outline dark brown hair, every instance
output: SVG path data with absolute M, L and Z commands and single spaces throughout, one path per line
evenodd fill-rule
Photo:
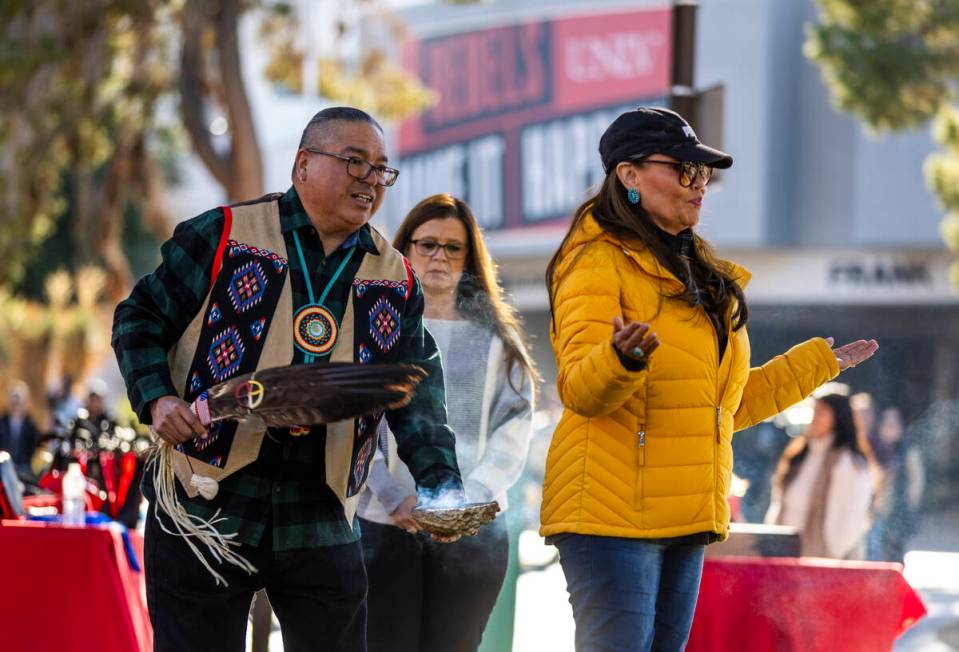
M 456 305 L 458 311 L 470 321 L 488 328 L 499 336 L 504 345 L 507 363 L 507 375 L 511 374 L 515 364 L 521 365 L 533 385 L 534 393 L 539 378 L 533 361 L 528 352 L 520 320 L 515 309 L 504 300 L 502 288 L 499 283 L 495 264 L 487 248 L 478 224 L 468 204 L 450 194 L 437 194 L 421 200 L 407 215 L 394 236 L 393 246 L 406 255 L 413 234 L 420 226 L 432 220 L 452 218 L 458 219 L 464 226 L 468 237 L 466 259 L 462 276 L 457 288 Z M 520 390 L 509 381 L 515 392 Z
M 728 263 L 717 258 L 708 242 L 697 234 L 693 234 L 693 243 L 687 264 L 683 257 L 671 248 L 659 234 L 659 229 L 641 204 L 630 204 L 626 198 L 626 191 L 613 168 L 607 175 L 600 189 L 577 208 L 568 232 L 547 267 L 546 278 L 551 315 L 555 316 L 554 309 L 555 290 L 561 279 L 557 274 L 557 265 L 568 254 L 567 245 L 585 218 L 590 212 L 603 230 L 626 244 L 649 250 L 660 264 L 684 282 L 684 291 L 669 297 L 682 300 L 693 306 L 702 305 L 708 314 L 720 315 L 723 324 L 731 324 L 733 330 L 738 330 L 747 324 L 748 310 L 742 290 L 732 277 L 732 271 Z
M 868 466 L 875 482 L 877 475 L 877 469 L 868 442 L 856 426 L 849 398 L 839 394 L 828 394 L 816 400 L 828 406 L 834 419 L 832 448 L 848 450 L 852 455 L 854 461 Z M 805 433 L 791 441 L 782 454 L 773 477 L 773 485 L 785 489 L 795 478 L 808 453 L 809 438 Z

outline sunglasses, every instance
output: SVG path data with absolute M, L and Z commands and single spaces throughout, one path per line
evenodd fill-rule
M 698 163 L 687 161 L 675 162 L 658 160 L 642 159 L 638 163 L 651 163 L 665 165 L 673 167 L 678 170 L 678 179 L 681 186 L 685 188 L 689 188 L 696 182 L 697 178 L 702 178 L 704 186 L 708 184 L 712 176 L 713 168 L 703 163 Z

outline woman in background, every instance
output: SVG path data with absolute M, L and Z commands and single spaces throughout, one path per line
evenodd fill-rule
M 864 559 L 864 537 L 869 528 L 870 508 L 878 475 L 868 447 L 858 434 L 848 396 L 830 394 L 816 400 L 813 419 L 804 433 L 790 444 L 783 453 L 773 480 L 772 501 L 765 520 L 769 523 L 792 526 L 800 531 L 802 556 L 856 559 Z
M 876 441 L 873 446 L 873 453 L 882 472 L 882 480 L 877 498 L 873 506 L 873 529 L 869 532 L 873 549 L 870 559 L 885 561 L 903 562 L 907 541 L 919 531 L 921 506 L 925 485 L 925 467 L 919 447 L 912 440 L 912 433 L 906 430 L 900 410 L 894 406 L 883 410 L 878 421 Z
M 536 371 L 525 346 L 515 311 L 503 300 L 495 269 L 469 205 L 444 193 L 426 198 L 410 211 L 395 235 L 394 246 L 408 257 L 425 291 L 425 324 L 442 354 L 449 422 L 456 435 L 456 452 L 469 502 L 496 500 L 505 511 L 507 490 L 520 477 L 529 447 Z M 409 514 L 417 502 L 415 485 L 408 471 L 397 458 L 395 442 L 384 427 L 365 493 L 360 500 L 362 539 L 369 580 L 368 607 L 368 648 L 370 652 L 476 651 L 506 574 L 509 550 L 505 520 L 502 515 L 475 535 L 452 543 L 440 543 L 421 533 Z

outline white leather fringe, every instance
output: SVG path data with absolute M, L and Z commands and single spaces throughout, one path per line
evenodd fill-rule
M 225 579 L 213 566 L 203 553 L 203 547 L 217 564 L 229 563 L 252 575 L 257 569 L 233 549 L 241 544 L 235 541 L 236 533 L 224 534 L 217 530 L 216 525 L 226 520 L 218 509 L 208 521 L 188 513 L 180 502 L 175 487 L 176 479 L 172 463 L 173 447 L 165 441 L 158 440 L 147 462 L 147 472 L 152 475 L 156 496 L 156 508 L 167 516 L 172 524 L 173 530 L 169 529 L 157 513 L 158 523 L 166 533 L 182 538 L 219 585 L 229 586 Z M 208 500 L 217 494 L 219 484 L 212 478 L 194 475 L 190 482 Z

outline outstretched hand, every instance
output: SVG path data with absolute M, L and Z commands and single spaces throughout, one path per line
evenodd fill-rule
M 871 340 L 859 340 L 834 348 L 833 352 L 836 356 L 840 371 L 854 367 L 872 357 L 879 348 L 877 341 L 873 339 Z M 829 346 L 833 347 L 834 343 L 834 338 L 828 337 L 825 339 Z

